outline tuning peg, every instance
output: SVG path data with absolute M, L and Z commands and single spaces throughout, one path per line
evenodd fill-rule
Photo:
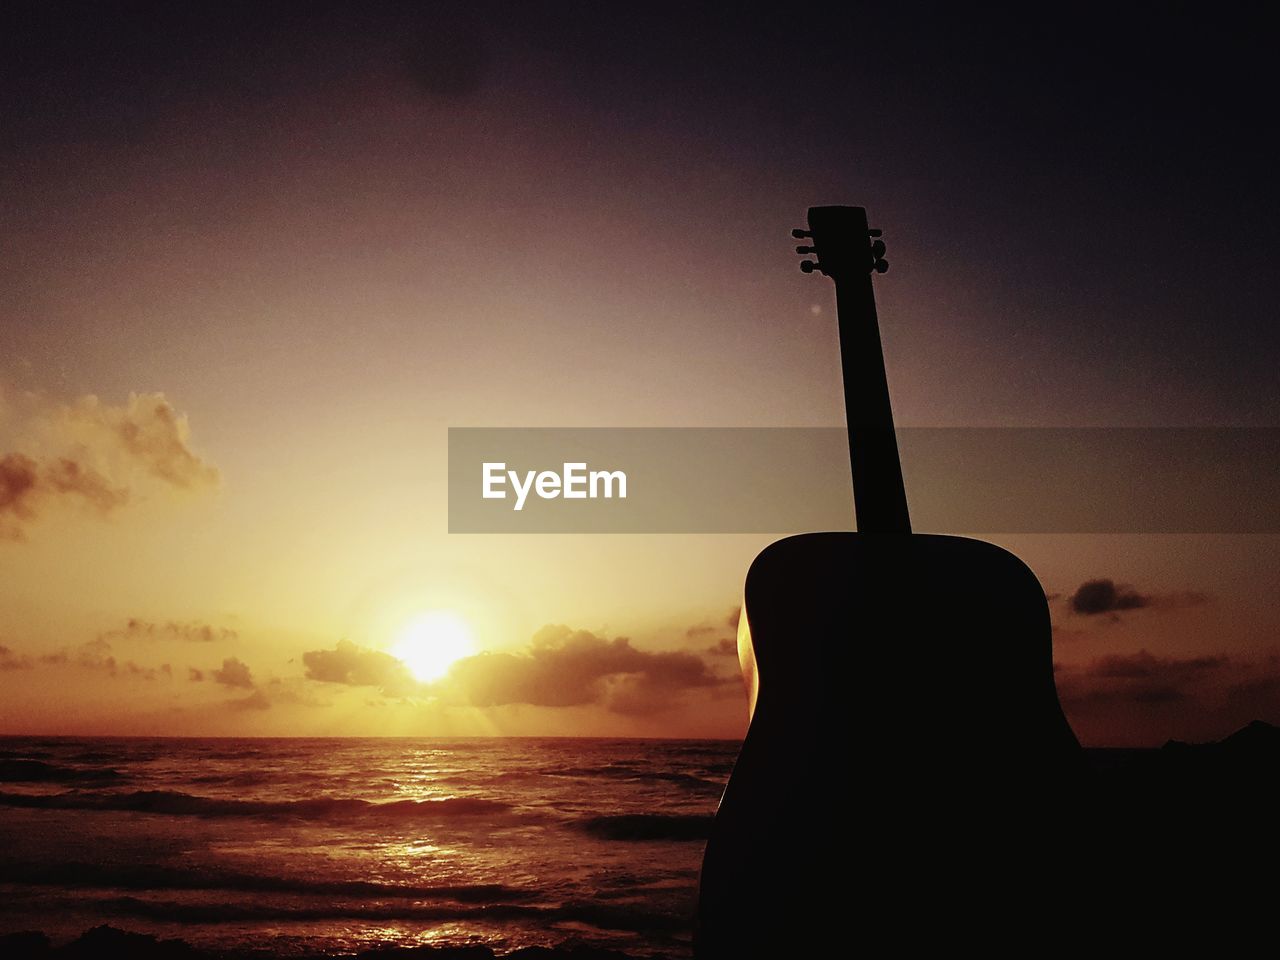
M 886 244 L 881 240 L 875 240 L 871 247 L 873 259 L 878 259 L 882 258 L 886 251 Z
M 882 274 L 886 273 L 889 267 L 888 261 L 883 259 L 878 259 L 873 263 L 873 268 L 877 274 Z
M 869 236 L 874 238 L 881 237 L 883 233 L 882 229 L 874 228 L 868 230 Z
M 791 230 L 792 237 L 796 239 L 802 239 L 811 238 L 813 235 L 811 231 L 808 231 L 798 228 Z
M 803 273 L 810 274 L 819 266 L 816 262 L 807 260 L 800 263 L 800 268 Z
M 804 245 L 794 247 L 797 254 L 805 255 L 815 253 L 815 247 Z

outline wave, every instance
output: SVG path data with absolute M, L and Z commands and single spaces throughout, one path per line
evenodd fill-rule
M 259 769 L 236 772 L 217 772 L 188 776 L 184 778 L 184 783 L 197 784 L 210 784 L 236 786 L 258 786 L 271 783 L 283 783 L 296 784 L 304 782 L 318 783 L 323 782 L 332 782 L 335 778 L 334 773 L 303 770 L 280 771 L 275 769 Z
M 233 903 L 197 903 L 153 900 L 134 897 L 119 897 L 98 901 L 98 905 L 118 914 L 156 920 L 197 924 L 308 921 L 343 919 L 367 921 L 491 921 L 533 920 L 540 925 L 568 922 L 586 923 L 600 928 L 635 932 L 682 931 L 689 925 L 689 918 L 677 913 L 665 913 L 609 904 L 574 902 L 545 906 L 525 904 L 488 904 L 476 906 L 408 903 L 334 902 L 303 906 L 246 901 Z
M 164 790 L 125 792 L 89 792 L 73 791 L 50 795 L 31 795 L 0 792 L 0 805 L 45 809 L 125 811 L 164 815 L 206 817 L 246 817 L 268 819 L 333 820 L 372 818 L 382 820 L 438 819 L 444 817 L 487 815 L 509 810 L 510 804 L 484 798 L 466 797 L 378 802 L 355 798 L 322 797 L 302 800 L 259 801 L 209 797 Z
M 79 763 L 92 763 L 115 762 L 122 759 L 122 754 L 118 752 L 88 751 L 82 751 L 65 758 L 72 762 Z
M 669 771 L 640 769 L 634 766 L 625 764 L 607 764 L 602 766 L 553 768 L 544 771 L 545 775 L 551 776 L 588 778 L 599 777 L 613 778 L 626 782 L 666 782 L 679 784 L 699 789 L 722 791 L 726 782 L 713 780 L 690 774 Z
M 727 740 L 664 742 L 661 751 L 664 756 L 704 756 L 731 761 L 738 754 L 742 743 L 741 739 Z
M 25 758 L 0 758 L 0 782 L 16 783 L 21 782 L 113 782 L 125 779 L 124 775 L 116 770 L 108 768 L 80 768 L 66 767 L 40 760 Z
M 499 884 L 406 885 L 356 880 L 321 880 L 247 873 L 209 868 L 180 868 L 157 865 L 74 862 L 47 863 L 13 861 L 0 863 L 0 883 L 69 888 L 106 888 L 155 891 L 172 890 L 212 890 L 253 893 L 282 893 L 365 899 L 447 900 L 463 903 L 493 903 L 528 900 L 536 895 L 533 891 Z
M 702 841 L 709 837 L 713 817 L 709 815 L 663 814 L 621 814 L 589 817 L 579 822 L 580 828 L 593 835 L 607 840 L 632 841 L 672 840 L 681 841 Z

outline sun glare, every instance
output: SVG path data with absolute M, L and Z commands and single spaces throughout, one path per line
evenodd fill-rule
M 424 681 L 439 679 L 445 675 L 454 662 L 475 652 L 473 636 L 467 623 L 451 612 L 435 611 L 418 617 L 401 630 L 390 652 L 404 663 L 417 680 Z

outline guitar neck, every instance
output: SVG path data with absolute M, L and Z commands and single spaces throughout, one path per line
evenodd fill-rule
M 836 290 L 841 359 L 858 532 L 875 533 L 911 533 L 911 528 L 905 489 L 894 425 L 870 272 L 857 272 L 836 279 Z
M 849 460 L 854 476 L 854 504 L 859 531 L 874 534 L 909 534 L 911 528 L 893 420 L 876 313 L 876 295 L 872 287 L 872 270 L 885 271 L 888 265 L 881 258 L 885 244 L 869 242 L 873 235 L 867 224 L 867 211 L 857 206 L 809 207 L 810 233 L 796 232 L 796 236 L 812 236 L 817 247 L 797 247 L 797 252 L 818 252 L 820 262 L 804 268 L 811 273 L 815 267 L 836 281 L 836 313 L 840 320 L 840 363 L 845 382 L 845 419 L 849 427 Z
M 817 260 L 801 262 L 803 273 L 820 272 L 835 281 L 841 357 L 857 525 L 858 532 L 910 534 L 911 528 L 878 326 L 871 272 L 883 273 L 888 267 L 880 231 L 869 229 L 865 208 L 850 206 L 825 206 L 808 208 L 808 230 L 792 230 L 795 239 L 811 239 L 813 244 L 796 247 L 797 254 L 817 256 Z

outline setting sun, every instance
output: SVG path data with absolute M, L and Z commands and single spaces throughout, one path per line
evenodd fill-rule
M 417 617 L 401 630 L 390 652 L 407 666 L 417 680 L 424 681 L 434 680 L 444 676 L 454 662 L 474 652 L 474 640 L 469 625 L 455 614 L 447 611 L 436 611 Z

